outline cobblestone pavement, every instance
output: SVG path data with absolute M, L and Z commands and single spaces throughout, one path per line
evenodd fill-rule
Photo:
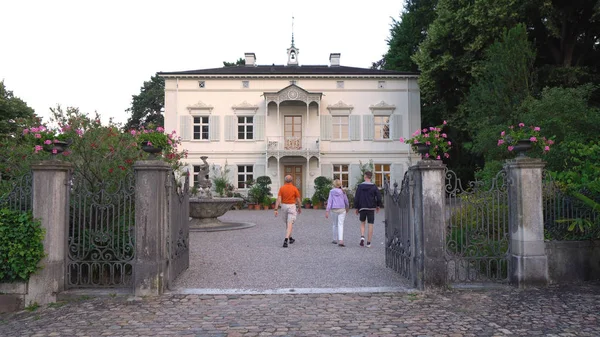
M 131 301 L 124 297 L 85 299 L 42 307 L 34 311 L 0 315 L 0 336 L 148 336 L 165 335 L 190 336 L 448 336 L 600 336 L 599 316 L 600 308 L 600 284 L 584 284 L 565 287 L 550 287 L 542 289 L 519 290 L 514 288 L 480 291 L 457 290 L 431 293 L 380 293 L 253 295 L 168 295 Z

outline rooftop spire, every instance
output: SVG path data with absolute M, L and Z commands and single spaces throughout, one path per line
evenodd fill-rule
M 295 47 L 294 44 L 294 16 L 292 16 L 292 34 L 291 47 Z

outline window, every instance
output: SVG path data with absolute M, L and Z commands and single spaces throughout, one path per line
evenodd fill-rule
M 349 140 L 349 116 L 332 116 L 332 139 L 337 140 Z
M 349 185 L 349 165 L 345 164 L 340 164 L 338 165 L 334 164 L 333 167 L 333 179 L 340 179 L 342 182 L 342 186 L 344 187 L 348 187 Z
M 390 139 L 390 117 L 388 116 L 374 116 L 374 124 L 375 130 L 374 139 Z
M 193 166 L 193 186 L 199 187 L 199 173 L 201 170 L 201 166 Z M 208 179 L 209 179 L 209 175 L 206 175 L 205 178 Z
M 297 81 L 295 80 L 291 80 L 289 81 L 290 85 L 296 85 L 297 83 Z
M 339 89 L 343 89 L 344 87 L 344 81 L 337 81 L 337 88 Z
M 254 179 L 253 178 L 253 166 L 251 165 L 238 165 L 238 172 L 237 185 L 238 189 L 245 189 L 247 188 L 246 183 L 246 181 Z
M 251 116 L 244 116 L 242 117 L 238 117 L 238 140 L 252 140 L 253 138 L 253 117 Z
M 385 81 L 378 81 L 378 89 L 384 89 L 385 87 L 385 83 L 386 85 Z
M 243 82 L 242 80 L 242 87 L 245 88 L 249 88 L 249 82 L 248 80 L 244 80 Z
M 209 138 L 209 117 L 207 116 L 197 116 L 193 117 L 193 139 L 204 140 L 208 140 Z
M 375 164 L 374 167 L 374 172 L 375 179 L 374 183 L 379 187 L 383 187 L 383 180 L 384 178 L 389 181 L 390 177 L 390 164 Z
M 205 81 L 199 81 L 199 87 L 201 88 L 205 88 Z

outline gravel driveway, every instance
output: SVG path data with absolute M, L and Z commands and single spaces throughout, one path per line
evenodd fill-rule
M 324 218 L 325 210 L 302 209 L 294 227 L 293 236 L 297 241 L 288 248 L 281 248 L 285 234 L 285 227 L 281 218 L 275 218 L 273 210 L 231 210 L 219 219 L 223 221 L 256 223 L 254 227 L 236 230 L 209 232 L 190 232 L 190 268 L 177 279 L 173 288 L 174 292 L 189 292 L 190 288 L 195 289 L 201 293 L 216 290 L 276 291 L 281 289 L 300 288 L 309 289 L 370 288 L 394 287 L 408 289 L 406 281 L 400 276 L 385 266 L 383 210 L 376 215 L 372 248 L 359 247 L 360 222 L 352 210 L 346 217 L 344 235 L 346 247 L 340 247 L 331 243 L 332 237 L 330 220 Z

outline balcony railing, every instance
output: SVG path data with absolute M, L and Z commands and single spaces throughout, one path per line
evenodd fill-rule
M 289 153 L 298 152 L 319 152 L 319 137 L 267 137 L 267 152 L 270 153 L 285 152 Z

